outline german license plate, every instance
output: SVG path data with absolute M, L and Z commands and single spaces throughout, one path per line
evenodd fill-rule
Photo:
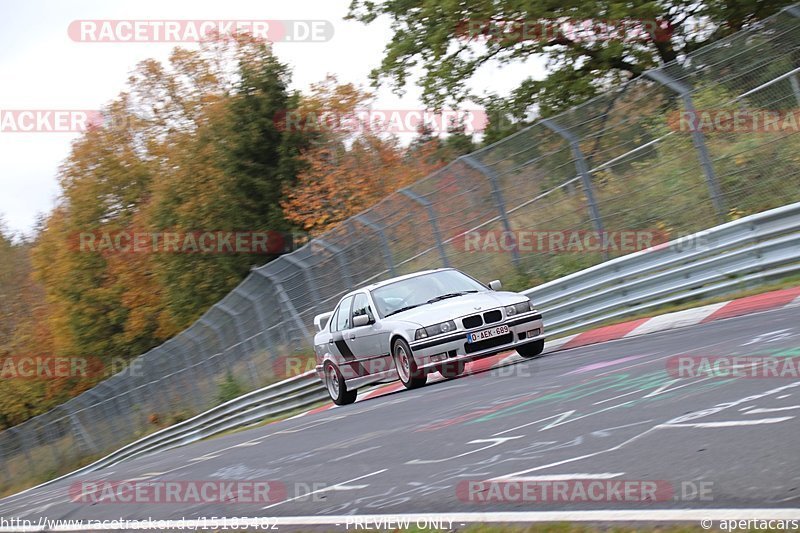
M 467 334 L 467 342 L 472 343 L 504 335 L 509 333 L 509 327 L 506 325 L 502 325 Z

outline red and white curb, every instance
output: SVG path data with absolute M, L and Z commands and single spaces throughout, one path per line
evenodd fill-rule
M 799 286 L 684 310 L 603 327 L 545 342 L 545 353 L 560 351 L 615 340 L 640 336 L 663 331 L 690 326 L 762 311 L 793 307 L 800 307 L 800 286 Z M 478 373 L 524 360 L 520 355 L 506 353 L 470 362 L 466 368 L 466 374 Z M 403 385 L 399 381 L 367 390 L 360 394 L 357 402 L 383 396 L 402 389 Z M 327 404 L 298 415 L 294 418 L 335 408 L 334 404 Z M 432 374 L 429 380 L 433 382 L 444 380 L 437 374 Z

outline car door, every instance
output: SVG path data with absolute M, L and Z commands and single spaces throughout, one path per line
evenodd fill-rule
M 352 344 L 349 338 L 352 332 L 352 318 L 351 314 L 353 299 L 352 295 L 342 300 L 331 324 L 331 338 L 329 343 L 333 345 L 331 348 L 338 356 L 338 366 L 345 380 L 349 380 L 368 375 L 368 371 L 360 364 L 352 350 Z
M 355 295 L 352 310 L 352 317 L 367 315 L 370 319 L 370 324 L 354 327 L 351 318 L 351 329 L 346 332 L 345 339 L 356 359 L 370 374 L 376 374 L 390 369 L 389 354 L 382 351 L 382 336 L 386 334 L 380 330 L 380 326 L 376 323 L 375 315 L 368 297 L 366 293 L 362 292 Z

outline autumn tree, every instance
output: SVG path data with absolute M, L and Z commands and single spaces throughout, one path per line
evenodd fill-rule
M 322 82 L 313 86 L 309 95 L 301 99 L 298 108 L 298 119 L 294 123 L 318 134 L 311 146 L 303 151 L 301 159 L 305 167 L 298 176 L 296 185 L 284 189 L 285 198 L 282 203 L 286 218 L 304 230 L 316 235 L 369 207 L 398 189 L 405 187 L 426 176 L 443 164 L 438 141 L 431 139 L 416 145 L 413 151 L 402 145 L 397 138 L 383 131 L 359 112 L 370 108 L 373 95 L 348 83 L 340 84 L 335 77 L 329 77 Z
M 77 250 L 77 238 L 83 232 L 136 232 L 257 231 L 290 229 L 278 202 L 282 189 L 294 180 L 294 158 L 302 139 L 288 137 L 276 124 L 275 117 L 292 104 L 286 67 L 275 58 L 268 44 L 246 36 L 207 42 L 198 50 L 175 49 L 166 65 L 153 60 L 143 61 L 131 75 L 127 90 L 105 109 L 108 121 L 79 138 L 59 173 L 62 195 L 58 205 L 46 222 L 34 252 L 36 271 L 45 287 L 51 310 L 56 352 L 85 354 L 107 357 L 136 357 L 186 327 L 242 280 L 253 265 L 261 265 L 276 257 L 272 254 L 209 254 L 89 252 Z

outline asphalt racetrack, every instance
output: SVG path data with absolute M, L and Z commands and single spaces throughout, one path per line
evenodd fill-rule
M 757 508 L 781 510 L 800 508 L 800 380 L 796 377 L 677 377 L 667 369 L 676 356 L 707 357 L 754 355 L 800 355 L 800 306 L 553 353 L 536 359 L 408 391 L 403 390 L 354 404 L 279 422 L 122 463 L 108 469 L 73 477 L 0 501 L 0 516 L 31 519 L 163 518 L 301 516 L 365 514 L 632 509 L 640 510 Z M 75 492 L 76 485 L 106 481 L 136 482 L 266 480 L 283 485 L 281 498 L 256 503 L 95 501 Z M 575 487 L 592 480 L 647 482 L 658 488 L 655 499 L 622 502 L 612 491 L 588 502 Z M 555 480 L 568 481 L 560 496 L 498 490 L 496 486 L 518 487 Z

